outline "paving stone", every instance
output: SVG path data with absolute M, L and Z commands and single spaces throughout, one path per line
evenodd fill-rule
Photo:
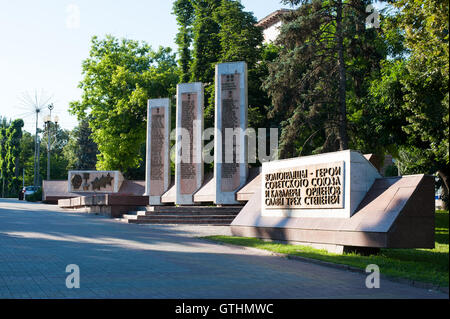
M 0 298 L 160 298 L 222 298 L 226 299 L 247 298 L 289 299 L 314 298 L 449 298 L 446 294 L 410 286 L 405 284 L 382 280 L 380 289 L 365 289 L 365 275 L 315 264 L 273 256 L 268 252 L 238 248 L 207 242 L 196 237 L 210 235 L 230 235 L 229 226 L 169 225 L 138 225 L 126 224 L 110 219 L 91 215 L 68 213 L 54 206 L 0 199 Z M 80 289 L 67 289 L 65 283 L 68 274 L 65 270 L 68 264 L 77 264 L 80 268 Z

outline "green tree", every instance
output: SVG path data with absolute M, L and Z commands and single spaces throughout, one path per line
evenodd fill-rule
M 272 106 L 272 101 L 263 87 L 263 83 L 269 77 L 269 65 L 278 57 L 280 49 L 277 45 L 271 44 L 262 44 L 260 50 L 254 50 L 259 51 L 260 55 L 259 61 L 252 65 L 249 71 L 248 85 L 249 87 L 249 99 L 248 122 L 249 126 L 255 128 L 281 128 L 280 123 L 280 114 L 276 114 L 274 117 L 270 118 L 267 115 Z
M 214 12 L 213 17 L 216 22 L 220 27 L 219 31 L 217 35 L 220 43 L 220 50 L 217 56 L 218 63 L 246 61 L 248 69 L 248 95 L 250 127 L 261 127 L 262 123 L 254 120 L 259 116 L 265 113 L 265 107 L 271 103 L 267 95 L 261 88 L 262 82 L 267 73 L 264 73 L 264 68 L 257 63 L 262 60 L 263 48 L 263 37 L 262 30 L 256 26 L 257 20 L 253 13 L 244 11 L 244 7 L 239 2 L 223 0 Z M 212 117 L 214 112 L 214 92 L 215 86 L 211 85 L 209 89 L 211 93 L 209 97 L 209 109 L 206 110 L 208 115 Z
M 248 63 L 249 103 L 249 114 L 250 124 L 257 128 L 262 122 L 263 116 L 270 101 L 265 93 L 261 88 L 262 81 L 267 73 L 267 68 L 262 67 L 256 62 L 261 61 L 263 49 L 262 44 L 263 37 L 261 29 L 255 26 L 257 21 L 251 12 L 245 12 L 243 7 L 239 2 L 224 0 L 196 0 L 184 1 L 180 0 L 175 2 L 173 12 L 177 17 L 180 27 L 177 37 L 177 43 L 179 47 L 179 63 L 182 68 L 183 79 L 184 83 L 188 78 L 186 74 L 187 66 L 187 49 L 192 38 L 192 49 L 190 53 L 191 60 L 189 64 L 190 82 L 205 82 L 205 126 L 210 127 L 214 126 L 215 91 L 215 67 L 217 63 L 243 61 Z
M 18 165 L 19 158 L 20 152 L 20 141 L 23 133 L 22 130 L 24 123 L 22 119 L 17 119 L 12 122 L 9 128 L 7 154 L 6 158 L 7 166 L 8 187 L 9 194 L 14 196 L 18 194 L 20 187 L 20 183 Z
M 20 150 L 20 142 L 22 135 L 22 128 L 24 124 L 23 120 L 19 119 L 9 122 L 3 122 L 0 126 L 0 166 L 1 188 L 2 197 L 6 197 L 12 195 L 16 196 L 19 190 L 20 184 L 18 166 Z
M 276 44 L 280 46 L 279 57 L 269 65 L 269 76 L 263 85 L 272 99 L 273 107 L 268 115 L 274 118 L 281 113 L 285 116 L 281 119 L 282 132 L 280 149 L 282 158 L 329 151 L 344 150 L 355 144 L 351 130 L 357 130 L 364 98 L 368 93 L 369 86 L 367 80 L 380 69 L 380 62 L 385 56 L 386 50 L 375 28 L 370 29 L 365 26 L 366 16 L 366 7 L 372 1 L 355 1 L 287 0 L 282 2 L 301 6 L 283 18 L 284 24 Z
M 25 175 L 25 179 L 24 182 L 25 186 L 32 185 L 34 178 L 34 154 L 35 140 L 33 135 L 28 132 L 24 131 L 21 138 L 20 143 L 20 148 L 18 169 L 19 173 L 22 177 L 22 184 L 23 182 L 23 175 Z
M 192 27 L 194 16 L 194 8 L 193 4 L 191 0 L 176 0 L 173 5 L 173 14 L 177 17 L 177 21 L 179 28 L 176 37 L 175 41 L 178 46 L 178 51 L 179 57 L 178 61 L 180 69 L 180 79 L 181 83 L 188 83 L 191 77 L 190 72 L 190 65 L 192 61 L 191 51 L 190 47 L 193 39 L 193 27 Z
M 449 2 L 445 0 L 422 0 L 410 1 L 402 0 L 395 4 L 400 10 L 400 27 L 405 30 L 406 45 L 412 53 L 407 63 L 408 75 L 402 81 L 405 87 L 404 103 L 403 107 L 407 114 L 407 125 L 403 127 L 410 139 L 412 146 L 425 150 L 425 156 L 430 164 L 435 167 L 444 183 L 447 195 L 449 184 L 448 178 L 449 174 L 449 74 Z
M 70 132 L 51 122 L 43 134 L 40 145 L 40 174 L 41 180 L 47 179 L 47 168 L 48 140 L 50 135 L 50 173 L 51 180 L 66 180 L 68 175 L 68 160 L 63 152 L 69 140 L 69 133 Z
M 98 146 L 99 151 L 97 169 L 118 170 L 125 172 L 129 169 L 137 167 L 142 161 L 141 152 L 141 146 L 146 139 L 147 99 L 174 96 L 178 77 L 176 60 L 170 48 L 160 48 L 154 52 L 146 43 L 125 39 L 120 40 L 108 35 L 104 40 L 93 36 L 90 57 L 83 62 L 83 73 L 84 77 L 79 86 L 83 91 L 82 100 L 71 103 L 70 108 L 72 113 L 77 115 L 80 120 L 88 117 L 89 125 L 92 131 L 92 139 Z
M 5 128 L 9 126 L 10 122 L 6 117 L 2 117 L 0 114 L 0 127 L 4 127 Z
M 449 108 L 448 77 L 449 69 L 448 26 L 449 1 L 431 0 L 402 0 L 393 4 L 398 10 L 395 16 L 391 19 L 391 23 L 382 24 L 384 34 L 400 34 L 403 40 L 405 54 L 394 60 L 388 60 L 383 63 L 382 77 L 373 81 L 371 90 L 373 110 L 371 114 L 379 130 L 384 132 L 381 136 L 386 137 L 388 132 L 390 143 L 396 143 L 398 164 L 401 173 L 426 173 L 433 174 L 437 172 L 442 181 L 444 193 L 448 205 L 449 146 L 448 142 L 449 134 Z
M 6 120 L 6 118 L 2 118 L 0 122 L 0 183 L 1 181 L 0 188 L 2 197 L 6 196 L 5 195 L 4 193 L 5 191 L 4 187 L 7 177 L 7 163 L 6 159 L 7 153 L 7 135 L 9 124 Z
M 191 66 L 191 81 L 196 82 L 202 82 L 208 84 L 214 83 L 215 65 L 218 61 L 218 56 L 221 50 L 220 41 L 218 34 L 220 30 L 220 26 L 214 18 L 214 11 L 220 6 L 221 0 L 196 0 L 191 2 L 194 7 L 193 32 L 193 49 L 192 53 L 193 59 Z
M 98 146 L 92 139 L 92 131 L 89 127 L 89 123 L 87 119 L 82 119 L 77 127 L 76 126 L 69 135 L 69 140 L 63 150 L 65 158 L 68 160 L 68 169 L 77 170 L 94 170 L 97 162 Z

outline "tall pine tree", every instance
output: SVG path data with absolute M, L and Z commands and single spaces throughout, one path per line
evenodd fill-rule
M 350 145 L 348 117 L 353 117 L 348 112 L 349 99 L 360 100 L 367 92 L 367 87 L 363 84 L 365 78 L 378 68 L 383 55 L 376 46 L 376 30 L 365 28 L 366 14 L 365 10 L 370 1 L 342 0 L 287 0 L 283 2 L 301 6 L 291 13 L 284 16 L 284 24 L 277 43 L 281 48 L 278 58 L 269 66 L 270 74 L 264 85 L 272 99 L 273 105 L 270 116 L 275 117 L 284 114 L 282 121 L 281 152 L 280 156 L 284 158 L 315 153 L 348 149 Z M 359 112 L 360 102 L 353 106 L 352 112 Z

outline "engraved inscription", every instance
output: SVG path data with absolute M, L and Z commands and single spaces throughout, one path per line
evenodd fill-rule
M 273 171 L 264 174 L 264 204 L 266 209 L 281 209 L 285 208 L 294 209 L 306 209 L 321 208 L 328 209 L 344 207 L 343 197 L 344 189 L 344 162 L 336 162 L 338 163 L 320 164 L 306 166 Z
M 81 186 L 82 182 L 82 179 L 80 175 L 77 174 L 73 175 L 73 176 L 71 180 L 72 187 L 74 190 L 78 190 Z
M 90 174 L 88 173 L 83 173 L 83 177 L 84 181 L 85 181 L 83 185 L 83 189 L 84 191 L 88 191 L 89 190 L 89 186 L 90 186 L 88 182 L 90 178 Z
M 99 190 L 103 188 L 105 188 L 109 185 L 110 186 L 112 186 L 113 176 L 112 178 L 109 172 L 107 175 L 107 176 L 102 175 L 100 178 L 96 177 L 91 183 L 93 191 L 94 190 Z
M 196 184 L 197 168 L 194 159 L 195 150 L 194 145 L 195 142 L 194 137 L 194 122 L 197 118 L 197 93 L 183 93 L 181 96 L 182 103 L 181 118 L 181 127 L 185 129 L 189 134 L 189 158 L 188 163 L 184 162 L 183 151 L 186 151 L 184 147 L 180 150 L 181 154 L 180 173 L 180 193 L 184 195 L 193 194 L 196 190 Z
M 94 192 L 98 191 L 103 192 L 114 192 L 115 190 L 113 181 L 115 177 L 115 172 L 112 171 L 104 173 L 105 172 L 90 172 L 76 171 L 69 175 L 70 181 L 72 187 L 72 191 L 83 192 Z M 118 184 L 121 183 L 119 178 Z M 120 185 L 117 186 L 120 187 Z
M 159 196 L 163 194 L 164 190 L 164 164 L 165 158 L 164 154 L 165 140 L 165 109 L 162 107 L 158 107 L 156 108 L 152 108 L 151 127 L 151 160 L 150 181 L 151 179 L 150 194 L 152 196 Z
M 240 132 L 238 132 L 233 137 L 233 143 L 232 147 L 225 147 L 226 139 L 226 129 L 236 129 L 240 127 L 240 76 L 239 72 L 234 74 L 223 74 L 221 77 L 221 111 L 222 121 L 222 143 L 221 188 L 222 192 L 231 192 L 236 190 L 240 184 L 239 159 L 237 156 L 237 149 L 239 146 L 239 136 Z M 232 152 L 233 161 L 229 163 L 226 162 L 226 152 Z

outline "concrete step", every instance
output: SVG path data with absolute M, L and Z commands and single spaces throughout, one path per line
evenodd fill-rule
M 139 218 L 139 216 L 134 214 L 124 214 L 122 217 L 123 220 L 135 220 Z
M 142 216 L 167 216 L 171 215 L 171 216 L 175 215 L 184 216 L 194 216 L 192 215 L 201 216 L 215 215 L 236 216 L 240 212 L 238 211 L 224 211 L 220 210 L 210 211 L 184 211 L 180 212 L 175 210 L 170 210 L 172 211 L 155 212 L 149 211 L 142 211 L 130 212 L 129 214 L 133 215 Z
M 236 217 L 234 216 L 217 214 L 213 215 L 171 215 L 167 214 L 163 215 L 144 215 L 146 216 L 131 214 L 124 214 L 122 219 L 137 220 L 147 220 L 170 219 L 191 219 L 195 220 L 210 219 L 221 219 L 232 220 Z
M 177 215 L 153 216 L 136 216 L 132 215 L 127 219 L 140 220 L 163 220 L 161 219 L 168 220 L 183 220 L 187 219 L 198 220 L 202 220 L 206 219 L 211 220 L 232 220 L 236 217 L 232 216 L 222 215 L 209 215 L 205 216 L 199 215 L 187 215 L 183 216 Z
M 154 224 L 152 223 L 159 224 L 211 224 L 230 225 L 233 220 L 232 218 L 227 219 L 213 218 L 201 218 L 203 219 L 195 218 L 140 218 L 134 217 L 136 218 L 123 218 L 118 220 L 126 223 L 143 224 Z
M 146 211 L 154 213 L 177 213 L 184 214 L 182 213 L 210 214 L 219 212 L 222 213 L 238 213 L 242 210 L 243 206 L 226 206 L 222 207 L 212 206 L 178 206 L 180 207 L 174 206 L 148 206 Z
M 123 215 L 122 221 L 129 223 L 142 224 L 146 223 L 161 224 L 176 224 L 221 225 L 229 225 L 242 209 L 242 206 L 234 206 L 220 207 L 212 206 L 208 207 L 204 206 L 185 206 L 181 207 L 171 206 L 148 206 L 146 210 L 140 209 L 136 211 Z
M 197 220 L 190 219 L 186 219 L 182 220 L 178 219 L 164 219 L 148 220 L 134 219 L 136 220 L 130 219 L 124 219 L 121 221 L 131 224 L 180 224 L 203 225 L 217 225 L 228 226 L 231 224 L 232 220 L 228 220 L 206 219 L 200 219 L 202 220 L 196 219 Z
M 235 216 L 233 215 L 222 214 L 206 215 L 202 214 L 198 215 L 176 214 L 150 215 L 125 214 L 120 220 L 127 223 L 142 224 L 148 223 L 161 224 L 206 224 L 225 225 L 229 225 L 234 220 Z

